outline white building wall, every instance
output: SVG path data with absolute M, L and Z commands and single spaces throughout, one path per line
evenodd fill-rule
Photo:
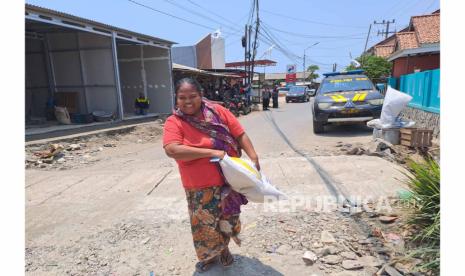
M 211 47 L 212 63 L 212 68 L 217 69 L 225 69 L 225 42 L 224 38 L 220 35 L 218 36 L 212 35 Z

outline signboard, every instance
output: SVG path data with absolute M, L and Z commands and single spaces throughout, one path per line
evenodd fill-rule
M 294 64 L 292 65 L 287 65 L 287 74 L 292 74 L 296 73 L 296 65 Z
M 292 73 L 294 74 L 286 74 L 286 83 L 292 83 L 296 82 L 296 73 Z
M 290 65 L 287 65 L 286 79 L 286 83 L 295 83 L 296 81 L 296 70 L 297 66 L 294 64 Z

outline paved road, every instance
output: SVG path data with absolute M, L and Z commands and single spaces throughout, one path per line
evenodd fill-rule
M 150 271 L 155 271 L 157 275 L 192 275 L 195 262 L 184 194 L 175 163 L 164 155 L 160 142 L 125 145 L 102 152 L 101 161 L 89 167 L 62 171 L 26 170 L 26 270 L 32 275 L 66 274 L 131 275 L 148 275 Z M 368 142 L 371 137 L 370 131 L 362 127 L 334 127 L 327 134 L 314 135 L 311 128 L 310 103 L 282 103 L 279 109 L 266 112 L 254 112 L 240 119 L 260 155 L 262 168 L 274 184 L 290 196 L 299 196 L 305 199 L 313 199 L 317 196 L 343 195 L 350 198 L 354 196 L 375 197 L 393 195 L 400 186 L 398 178 L 402 178 L 399 167 L 378 157 L 335 155 L 329 154 L 339 140 L 345 143 Z M 249 204 L 244 209 L 242 218 L 244 242 L 243 247 L 232 246 L 232 251 L 236 254 L 237 262 L 233 268 L 225 271 L 218 266 L 208 275 L 309 275 L 326 275 L 331 268 L 323 266 L 306 267 L 300 258 L 303 249 L 309 249 L 321 231 L 327 228 L 342 233 L 360 233 L 359 225 L 338 213 L 319 214 L 309 221 L 308 205 L 298 205 L 295 212 L 275 213 L 264 211 L 261 204 Z M 301 243 L 296 245 L 283 230 L 277 227 L 285 220 L 302 234 L 294 239 L 300 239 Z M 283 254 L 268 254 L 266 248 L 288 243 L 293 249 Z

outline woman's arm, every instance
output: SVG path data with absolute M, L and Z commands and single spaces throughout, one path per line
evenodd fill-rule
M 255 150 L 251 141 L 245 132 L 237 138 L 237 140 L 240 145 L 244 150 L 248 156 L 255 165 L 258 170 L 260 170 L 259 158 Z
M 180 144 L 173 143 L 165 146 L 165 152 L 168 156 L 177 160 L 188 161 L 203 158 L 211 158 L 216 157 L 222 159 L 226 153 L 224 151 L 212 149 L 202 148 L 193 147 Z

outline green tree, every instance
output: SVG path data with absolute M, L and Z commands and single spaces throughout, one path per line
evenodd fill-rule
M 357 61 L 362 64 L 360 69 L 356 67 L 352 64 L 346 67 L 346 71 L 347 70 L 363 69 L 367 75 L 371 79 L 376 79 L 389 76 L 391 71 L 392 65 L 386 58 L 380 57 L 372 55 L 365 55 L 360 57 L 356 58 Z
M 311 65 L 309 66 L 308 66 L 306 71 L 311 73 L 309 75 L 306 79 L 307 80 L 308 80 L 312 82 L 320 76 L 316 73 L 314 72 L 320 69 L 318 65 Z
M 285 82 L 285 79 L 278 79 L 274 81 L 274 85 L 279 85 L 283 82 Z

